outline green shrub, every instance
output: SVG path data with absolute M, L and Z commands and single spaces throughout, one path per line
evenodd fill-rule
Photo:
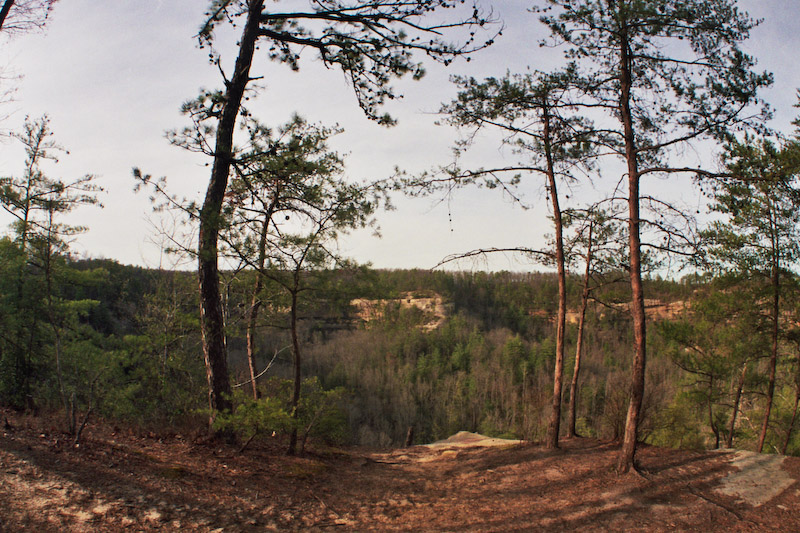
M 214 421 L 214 429 L 221 431 L 229 431 L 248 442 L 254 438 L 264 435 L 271 435 L 275 433 L 286 433 L 291 429 L 293 421 L 291 416 L 284 407 L 285 403 L 278 398 L 268 397 L 255 400 L 241 391 L 235 391 L 233 397 L 234 409 L 229 413 L 218 413 Z
M 300 402 L 297 419 L 298 429 L 303 439 L 303 446 L 309 436 L 320 439 L 328 444 L 342 444 L 347 441 L 349 436 L 347 415 L 343 405 L 346 395 L 346 391 L 342 386 L 329 390 L 324 390 L 318 378 L 313 377 L 305 380 L 302 385 Z

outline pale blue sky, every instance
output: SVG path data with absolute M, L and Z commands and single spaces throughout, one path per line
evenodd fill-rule
M 202 0 L 114 0 L 63 0 L 57 4 L 46 32 L 0 43 L 0 67 L 22 76 L 14 102 L 3 109 L 13 115 L 0 124 L 4 129 L 18 129 L 26 115 L 50 114 L 56 140 L 71 151 L 48 173 L 68 179 L 92 172 L 107 192 L 101 197 L 106 209 L 84 208 L 73 218 L 91 229 L 74 243 L 75 251 L 94 257 L 110 257 L 126 263 L 155 266 L 160 261 L 146 195 L 133 195 L 131 169 L 135 165 L 156 176 L 167 175 L 174 192 L 199 200 L 209 178 L 204 160 L 168 145 L 163 132 L 186 123 L 178 111 L 182 102 L 194 96 L 200 87 L 218 88 L 220 78 L 194 40 L 206 2 Z M 506 32 L 493 47 L 475 56 L 473 62 L 457 62 L 447 69 L 433 64 L 422 82 L 400 81 L 405 97 L 388 108 L 400 120 L 398 127 L 384 129 L 363 118 L 341 74 L 314 61 L 303 62 L 299 75 L 260 57 L 257 69 L 266 87 L 252 109 L 265 123 L 279 125 L 296 111 L 313 121 L 340 125 L 347 131 L 335 140 L 335 147 L 348 155 L 349 174 L 355 179 L 382 178 L 390 175 L 396 165 L 413 173 L 450 162 L 453 131 L 435 124 L 440 103 L 455 96 L 447 76 L 463 73 L 478 77 L 523 71 L 527 67 L 545 70 L 560 64 L 560 51 L 539 48 L 536 42 L 545 33 L 536 16 L 524 10 L 531 2 L 508 0 L 492 2 L 498 15 L 505 20 Z M 544 233 L 550 232 L 539 182 L 533 179 L 523 192 L 534 209 L 523 212 L 494 191 L 461 191 L 448 201 L 396 199 L 397 210 L 379 215 L 383 238 L 378 240 L 365 231 L 343 241 L 342 246 L 352 257 L 382 267 L 431 267 L 446 255 L 485 247 L 542 246 Z M 763 94 L 777 110 L 773 127 L 789 131 L 800 80 L 796 57 L 800 44 L 797 0 L 747 0 L 740 3 L 752 16 L 765 19 L 745 48 L 759 59 L 759 67 L 775 73 L 775 86 Z M 7 141 L 0 144 L 0 175 L 20 174 L 23 160 L 19 147 Z M 462 264 L 463 268 L 534 270 L 542 268 L 499 256 L 488 263 Z M 493 142 L 488 142 L 470 157 L 475 165 L 488 165 L 503 157 Z M 686 203 L 697 204 L 696 193 L 688 188 L 684 191 Z M 592 198 L 592 188 L 586 187 L 575 196 L 580 200 Z

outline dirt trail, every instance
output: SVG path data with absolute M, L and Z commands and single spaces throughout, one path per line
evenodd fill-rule
M 75 449 L 65 444 L 62 437 L 25 420 L 15 420 L 15 428 L 0 435 L 0 531 L 74 532 L 97 531 L 455 531 L 800 531 L 800 459 L 757 456 L 748 462 L 748 454 L 680 451 L 643 447 L 639 454 L 642 475 L 617 476 L 612 469 L 618 448 L 612 444 L 586 439 L 563 441 L 561 450 L 549 451 L 539 446 L 463 433 L 435 444 L 377 453 L 359 449 L 317 451 L 299 459 L 284 456 L 278 442 L 256 446 L 242 454 L 231 448 L 189 442 L 178 437 L 164 438 L 121 435 L 104 426 L 89 429 L 84 447 Z M 771 483 L 771 493 L 752 488 L 756 470 Z

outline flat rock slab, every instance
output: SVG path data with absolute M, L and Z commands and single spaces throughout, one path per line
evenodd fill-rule
M 723 494 L 736 497 L 740 500 L 756 507 L 760 506 L 779 495 L 796 481 L 781 467 L 787 457 L 780 455 L 759 454 L 747 451 L 736 451 L 732 455 L 731 464 L 739 470 L 731 473 L 722 480 L 716 491 Z
M 486 447 L 509 446 L 519 444 L 523 442 L 522 440 L 505 439 L 488 437 L 480 434 L 465 431 L 461 431 L 446 439 L 425 445 L 427 448 L 434 449 L 459 448 L 462 447 Z

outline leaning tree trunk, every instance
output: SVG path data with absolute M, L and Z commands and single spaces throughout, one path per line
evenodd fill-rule
M 570 396 L 567 433 L 569 438 L 574 438 L 578 436 L 576 430 L 576 418 L 577 402 L 578 384 L 582 354 L 585 321 L 586 313 L 590 291 L 589 288 L 589 282 L 591 269 L 593 237 L 593 222 L 590 221 L 587 246 L 587 251 L 585 259 L 586 264 L 581 302 L 576 344 L 576 353 L 574 363 L 573 374 L 570 387 Z
M 256 351 L 256 330 L 259 312 L 261 305 L 261 292 L 263 288 L 263 270 L 265 259 L 264 249 L 266 245 L 266 236 L 268 225 L 265 221 L 260 237 L 260 246 L 258 262 L 258 267 L 255 272 L 256 278 L 252 296 L 251 303 L 247 319 L 246 333 L 248 362 L 253 399 L 258 401 L 259 395 L 257 385 Z
M 726 443 L 726 448 L 733 448 L 734 435 L 736 422 L 743 389 L 747 370 L 747 363 L 745 362 L 742 367 L 734 398 L 734 404 L 733 402 L 732 412 Z
M 218 258 L 218 238 L 222 220 L 221 213 L 233 156 L 233 135 L 243 96 L 250 77 L 249 73 L 259 32 L 259 20 L 264 0 L 249 0 L 248 13 L 232 78 L 226 85 L 225 102 L 222 109 L 216 135 L 213 166 L 209 184 L 199 218 L 198 273 L 201 308 L 201 325 L 202 341 L 209 391 L 209 404 L 211 411 L 210 424 L 216 411 L 227 411 L 231 409 L 230 395 L 231 391 L 228 372 L 223 313 L 219 285 Z
M 266 260 L 267 237 L 271 220 L 279 201 L 281 188 L 278 180 L 276 179 L 274 195 L 264 215 L 264 219 L 259 238 L 258 258 L 256 268 L 256 279 L 253 291 L 246 330 L 247 344 L 247 352 L 252 392 L 254 400 L 258 400 L 256 357 L 256 327 L 261 304 L 261 292 L 263 288 L 264 268 Z
M 561 407 L 563 380 L 566 304 L 566 280 L 562 221 L 551 149 L 549 113 L 545 102 L 543 113 L 544 144 L 547 168 L 547 175 L 552 205 L 555 230 L 556 250 L 556 259 L 558 275 L 558 289 L 559 293 L 557 319 L 556 348 L 556 353 L 554 373 L 554 385 L 551 415 L 548 427 L 546 442 L 546 447 L 551 449 L 558 448 L 558 444 L 561 415 Z
M 798 408 L 800 405 L 800 381 L 796 386 L 796 392 L 793 411 L 792 417 L 790 423 L 784 443 L 782 447 L 781 454 L 786 455 L 786 454 L 796 422 L 798 412 Z
M 622 447 L 616 468 L 619 473 L 626 473 L 633 468 L 638 437 L 638 428 L 644 394 L 646 354 L 646 319 L 644 307 L 644 296 L 641 273 L 641 250 L 640 231 L 639 178 L 638 162 L 632 116 L 630 107 L 632 83 L 632 62 L 627 35 L 623 29 L 621 37 L 620 62 L 620 114 L 623 124 L 629 185 L 629 196 L 628 200 L 629 214 L 630 282 L 632 294 L 631 306 L 634 334 L 634 353 L 631 375 L 630 400 L 627 414 Z

